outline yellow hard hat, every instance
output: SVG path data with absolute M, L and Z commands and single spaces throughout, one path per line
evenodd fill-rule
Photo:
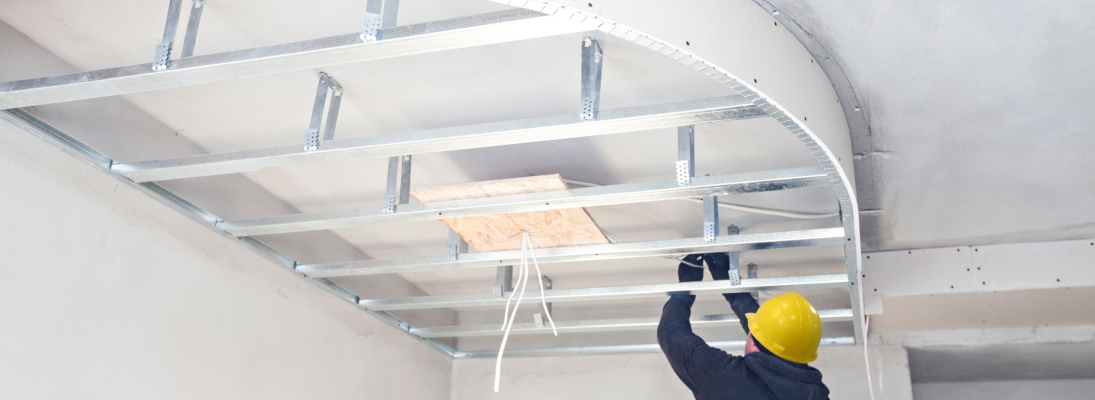
M 753 337 L 774 354 L 789 361 L 806 364 L 817 359 L 817 352 L 823 332 L 819 315 L 812 305 L 803 297 L 797 293 L 789 292 L 771 298 L 764 302 L 755 313 L 747 313 L 748 326 Z

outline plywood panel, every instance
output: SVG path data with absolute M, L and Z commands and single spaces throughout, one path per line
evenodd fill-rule
M 535 248 L 544 248 L 603 244 L 610 243 L 583 207 L 568 209 L 446 219 L 440 220 L 455 231 L 473 248 L 481 252 L 520 249 L 522 232 L 528 232 Z M 422 203 L 566 190 L 568 186 L 559 174 L 547 175 L 412 189 L 412 195 Z

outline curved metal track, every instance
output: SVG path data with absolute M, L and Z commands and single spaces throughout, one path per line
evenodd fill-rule
M 728 71 L 695 54 L 654 36 L 588 12 L 547 1 L 525 0 L 485 0 L 489 2 L 504 4 L 542 13 L 574 23 L 582 24 L 631 42 L 679 62 L 725 86 L 744 97 L 769 116 L 775 119 L 806 146 L 822 167 L 836 192 L 840 207 L 842 224 L 847 239 L 844 247 L 846 268 L 849 276 L 851 306 L 857 317 L 853 319 L 856 343 L 866 343 L 866 334 L 863 330 L 863 295 L 860 283 L 861 272 L 861 243 L 858 223 L 859 219 L 858 208 L 853 189 L 853 184 L 836 162 L 832 161 L 836 157 L 818 136 L 780 104 Z
M 433 50 L 464 47 L 501 41 L 511 41 L 538 35 L 551 35 L 596 29 L 621 38 L 670 58 L 724 85 L 742 97 L 733 96 L 738 103 L 752 110 L 751 116 L 766 115 L 774 118 L 799 139 L 816 158 L 823 170 L 809 174 L 819 180 L 827 180 L 835 190 L 840 208 L 842 228 L 831 228 L 832 233 L 827 234 L 825 243 L 843 243 L 847 276 L 838 275 L 832 279 L 832 284 L 848 288 L 856 342 L 864 343 L 860 258 L 859 216 L 851 182 L 833 160 L 834 155 L 817 136 L 779 104 L 742 80 L 710 62 L 670 43 L 610 20 L 575 9 L 544 1 L 510 0 L 486 0 L 522 8 L 528 11 L 509 11 L 455 19 L 473 25 L 471 31 L 487 30 L 486 36 L 462 37 L 468 33 L 458 29 L 442 34 L 422 34 L 421 40 L 432 40 Z M 227 232 L 217 225 L 224 222 L 153 183 L 138 184 L 124 177 L 125 172 L 112 160 L 20 110 L 7 110 L 0 114 L 0 119 L 21 126 L 26 130 L 90 162 L 97 167 L 227 236 Z M 242 237 L 241 241 L 253 250 L 298 273 L 305 274 L 306 267 L 249 237 Z M 45 90 L 72 91 L 83 98 L 100 97 L 113 94 L 114 87 L 101 88 L 83 92 L 79 85 L 44 85 Z M 319 277 L 316 282 L 325 288 L 353 303 L 363 306 L 361 298 Z M 411 326 L 383 311 L 367 311 L 384 321 L 414 335 Z M 27 94 L 18 90 L 12 91 L 9 83 L 0 85 L 0 106 Z M 129 92 L 158 89 L 170 76 L 161 74 L 141 74 L 154 80 L 149 85 L 132 88 Z M 473 353 L 457 352 L 437 341 L 415 336 L 454 357 L 468 356 Z M 568 256 L 587 256 L 591 250 L 596 258 L 603 250 L 597 249 L 568 248 L 559 251 L 574 253 Z M 643 288 L 602 288 L 625 297 Z M 384 48 L 383 41 L 369 44 L 352 42 L 352 49 Z M 169 81 L 173 87 L 200 83 L 200 80 Z M 518 21 L 496 22 L 498 16 L 519 16 Z M 635 346 L 624 346 L 611 351 L 633 351 Z M 649 251 L 643 248 L 631 250 L 632 255 Z M 678 245 L 670 253 L 688 252 Z M 313 62 L 336 62 L 329 59 L 324 56 Z M 257 63 L 272 61 L 261 57 L 250 61 Z M 365 55 L 357 55 L 356 61 L 371 59 Z M 341 51 L 346 49 L 336 46 L 325 51 Z M 30 81 L 53 82 L 50 77 Z M 587 128 L 596 122 L 586 121 L 581 124 Z M 507 30 L 513 28 L 525 34 L 515 34 Z M 626 192 L 618 195 L 650 195 Z M 395 27 L 390 32 L 411 29 Z M 764 246 L 771 246 L 774 242 L 764 240 Z M 443 25 L 452 25 L 451 21 L 442 21 Z M 229 67 L 215 63 L 211 67 Z M 831 344 L 842 344 L 848 341 L 836 341 Z M 116 78 L 106 77 L 103 83 Z M 520 205 L 506 203 L 510 208 Z M 664 248 L 665 243 L 653 243 Z M 649 245 L 633 243 L 629 246 Z M 404 300 L 388 299 L 397 303 Z M 542 349 L 535 354 L 546 354 Z

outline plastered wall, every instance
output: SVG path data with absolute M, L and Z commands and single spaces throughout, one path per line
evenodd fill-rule
M 392 328 L 305 280 L 115 179 L 8 123 L 0 123 L 0 253 L 5 257 L 0 272 L 0 399 L 36 398 L 185 399 L 206 398 L 447 399 L 451 360 L 445 355 Z
M 454 361 L 451 400 L 480 399 L 630 399 L 634 400 L 659 399 L 691 399 L 692 395 L 685 385 L 678 380 L 662 353 L 625 355 L 508 358 L 503 360 L 500 393 L 493 393 L 495 359 L 467 359 Z M 833 399 L 869 400 L 862 348 L 849 346 L 820 348 L 818 361 L 810 363 L 821 371 Z M 912 399 L 907 358 L 904 348 L 893 346 L 870 347 L 876 399 L 899 400 Z
M 1090 399 L 1095 391 L 1095 380 L 1085 379 L 1077 380 L 1029 380 L 1007 381 L 918 383 L 913 385 L 913 392 L 917 400 L 1021 400 L 1039 398 L 1045 399 L 1070 400 Z

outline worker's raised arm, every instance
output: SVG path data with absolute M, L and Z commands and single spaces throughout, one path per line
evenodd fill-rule
M 746 313 L 754 313 L 759 309 L 759 305 L 750 293 L 731 293 L 722 295 L 729 302 L 734 312 L 739 319 L 743 329 L 746 334 L 750 333 L 747 320 L 745 316 Z M 714 280 L 729 280 L 729 257 L 727 253 L 711 253 L 704 256 L 705 260 Z
M 706 381 L 706 375 L 713 373 L 717 365 L 727 362 L 732 357 L 722 351 L 707 345 L 705 341 L 693 332 L 689 321 L 692 307 L 695 300 L 695 295 L 676 294 L 671 296 L 664 307 L 657 333 L 659 344 L 679 378 L 691 389 L 695 391 L 697 382 L 701 383 Z M 677 270 L 680 282 L 702 281 L 703 269 L 692 267 L 682 263 Z M 685 258 L 686 263 L 701 264 L 701 255 L 691 255 Z

